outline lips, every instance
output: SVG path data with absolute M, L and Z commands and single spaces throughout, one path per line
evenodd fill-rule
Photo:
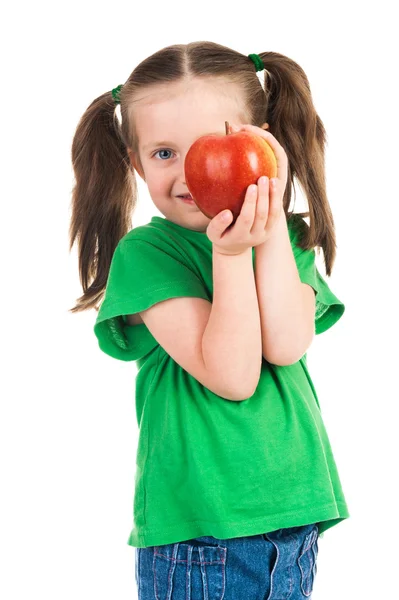
M 192 196 L 189 194 L 186 194 L 182 195 L 177 196 L 184 199 L 188 199 L 192 200 Z

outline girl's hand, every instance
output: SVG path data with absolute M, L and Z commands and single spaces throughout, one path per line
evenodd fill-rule
M 271 133 L 265 131 L 258 127 L 250 125 L 242 125 L 235 129 L 233 125 L 230 131 L 235 132 L 241 130 L 251 131 L 267 140 L 274 152 L 277 160 L 277 178 L 270 180 L 276 182 L 276 186 L 271 185 L 267 177 L 260 177 L 256 183 L 249 186 L 239 215 L 235 223 L 228 232 L 224 233 L 232 221 L 233 215 L 231 211 L 223 211 L 212 219 L 207 228 L 207 236 L 213 244 L 217 252 L 230 255 L 239 254 L 252 247 L 262 244 L 273 235 L 276 224 L 280 219 L 283 208 L 283 197 L 287 179 L 287 170 L 288 160 L 284 150 Z M 228 215 L 228 219 L 223 221 L 223 215 Z

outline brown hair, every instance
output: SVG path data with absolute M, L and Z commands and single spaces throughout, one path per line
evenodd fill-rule
M 131 228 L 132 213 L 136 205 L 137 191 L 136 179 L 129 156 L 128 148 L 138 156 L 138 141 L 135 132 L 131 106 L 136 96 L 143 88 L 170 82 L 177 82 L 189 77 L 217 77 L 226 79 L 241 86 L 246 103 L 245 108 L 250 118 L 249 123 L 261 127 L 266 121 L 269 125 L 268 129 L 284 148 L 288 158 L 288 178 L 284 198 L 284 209 L 288 220 L 293 212 L 289 210 L 295 175 L 308 201 L 309 211 L 300 215 L 309 218 L 309 224 L 299 242 L 301 249 L 312 249 L 319 245 L 323 249 L 326 274 L 331 275 L 336 253 L 336 244 L 334 223 L 326 192 L 324 159 L 325 131 L 323 124 L 314 107 L 307 77 L 301 67 L 291 59 L 279 53 L 267 52 L 259 54 L 264 63 L 264 90 L 260 83 L 252 59 L 230 48 L 211 42 L 202 41 L 169 46 L 144 59 L 132 72 L 120 93 L 121 123 L 117 117 L 111 90 L 100 96 L 90 104 L 78 123 L 72 145 L 72 161 L 76 182 L 72 192 L 72 212 L 69 233 L 71 250 L 77 239 L 80 282 L 84 292 L 70 312 L 82 311 L 93 307 L 98 311 L 98 303 L 103 297 L 113 254 L 118 242 Z

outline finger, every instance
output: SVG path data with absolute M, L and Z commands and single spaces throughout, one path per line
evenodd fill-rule
M 221 212 L 214 218 L 215 224 L 218 230 L 223 231 L 227 228 L 233 219 L 233 215 L 231 210 L 225 210 Z
M 244 235 L 250 232 L 254 222 L 256 211 L 257 200 L 258 192 L 258 186 L 255 184 L 251 184 L 247 189 L 243 204 L 240 213 L 237 218 L 235 225 L 235 232 Z
M 268 218 L 264 230 L 267 231 L 272 230 L 272 229 L 279 219 L 283 208 L 283 203 L 277 188 L 269 184 L 269 205 Z
M 266 176 L 263 176 L 258 179 L 258 196 L 255 219 L 253 227 L 251 230 L 251 234 L 257 234 L 263 232 L 265 229 L 269 214 L 269 191 L 270 187 L 269 180 Z
M 233 219 L 233 213 L 229 210 L 223 210 L 214 217 L 210 222 L 207 227 L 206 231 L 208 236 L 213 243 L 220 241 L 222 236 L 224 232 L 231 223 Z

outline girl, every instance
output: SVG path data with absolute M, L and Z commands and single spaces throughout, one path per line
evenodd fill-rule
M 117 359 L 137 362 L 135 398 L 139 434 L 135 475 L 134 523 L 127 543 L 136 548 L 136 577 L 140 600 L 163 598 L 252 599 L 309 598 L 314 584 L 319 534 L 350 517 L 315 390 L 307 367 L 306 354 L 314 335 L 326 331 L 340 319 L 345 308 L 315 267 L 315 246 L 323 247 L 327 276 L 331 275 L 336 249 L 334 224 L 325 189 L 324 157 L 325 129 L 313 105 L 307 77 L 298 64 L 281 54 L 270 52 L 247 56 L 215 43 L 199 42 L 163 48 L 138 65 L 124 84 L 96 99 L 84 113 L 73 138 L 72 159 L 77 183 L 73 191 L 70 243 L 78 239 L 80 275 L 84 293 L 71 312 L 95 308 L 104 295 L 94 327 L 101 350 Z M 208 219 L 190 198 L 184 175 L 184 158 L 192 143 L 201 135 L 225 133 L 225 120 L 231 124 L 230 132 L 245 130 L 258 134 L 272 146 L 279 167 L 274 183 L 263 177 L 248 187 L 240 215 L 234 224 L 230 210 Z M 146 182 L 152 202 L 163 215 L 132 229 L 130 220 L 137 196 L 135 172 Z M 294 175 L 299 180 L 309 203 L 309 213 L 289 211 Z M 255 73 L 264 69 L 264 88 Z M 120 102 L 121 125 L 114 108 Z

